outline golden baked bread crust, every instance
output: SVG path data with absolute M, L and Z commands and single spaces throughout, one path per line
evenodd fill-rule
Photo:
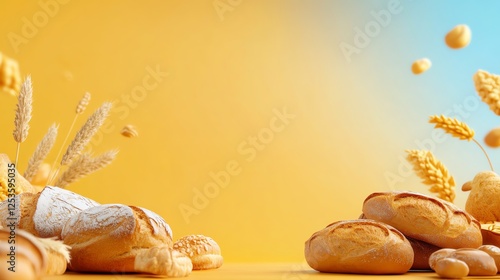
M 482 243 L 482 238 L 480 228 L 480 224 L 474 217 L 450 203 L 441 199 L 432 197 L 417 193 L 411 192 L 382 192 L 369 195 L 365 200 L 363 206 L 363 213 L 367 218 L 379 221 L 390 225 L 398 229 L 404 234 L 408 236 L 442 248 L 478 248 Z
M 406 272 L 411 268 L 414 259 L 412 247 L 403 234 L 396 229 L 388 225 L 372 220 L 362 219 L 364 220 L 349 220 L 336 222 L 329 225 L 325 228 L 313 234 L 305 243 L 305 255 L 307 263 L 314 269 L 323 272 L 348 273 L 371 274 L 401 274 Z

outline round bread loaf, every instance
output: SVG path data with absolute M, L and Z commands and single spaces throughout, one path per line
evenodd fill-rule
M 382 193 L 373 193 L 365 199 L 363 206 L 363 212 L 366 218 L 382 222 L 390 225 L 398 229 L 405 235 L 428 243 L 443 248 L 476 248 L 483 244 L 479 222 L 469 214 L 450 203 L 441 199 L 428 196 L 412 192 L 384 192 Z
M 321 272 L 347 273 L 370 274 L 401 274 L 406 272 L 412 267 L 414 256 L 412 248 L 409 242 L 401 232 L 391 226 L 372 220 L 362 219 L 364 220 L 349 220 L 336 222 L 313 234 L 305 243 L 305 257 L 307 262 L 312 268 Z
M 173 244 L 172 239 L 172 232 L 170 228 L 160 216 L 148 210 L 139 207 L 116 204 L 107 204 L 86 209 L 71 217 L 62 229 L 61 236 L 65 244 L 70 246 L 71 261 L 68 268 L 73 271 L 88 272 L 135 272 L 134 263 L 136 255 L 142 251 L 154 247 L 166 246 L 171 248 Z

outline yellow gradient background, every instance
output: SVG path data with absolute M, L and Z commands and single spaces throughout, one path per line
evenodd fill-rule
M 314 232 L 334 221 L 358 218 L 364 198 L 372 192 L 405 189 L 429 193 L 415 175 L 408 171 L 403 159 L 405 149 L 416 149 L 432 135 L 432 127 L 426 123 L 428 115 L 441 114 L 474 92 L 470 76 L 480 66 L 472 65 L 460 77 L 443 75 L 452 64 L 437 63 L 426 75 L 414 77 L 409 70 L 412 60 L 431 54 L 433 47 L 447 54 L 442 60 L 460 61 L 462 53 L 446 50 L 441 37 L 464 18 L 450 18 L 438 28 L 426 23 L 410 37 L 405 30 L 414 28 L 424 8 L 410 1 L 400 1 L 401 12 L 393 15 L 390 23 L 349 61 L 338 47 L 342 41 L 353 45 L 354 27 L 362 27 L 373 19 L 369 12 L 387 9 L 388 1 L 259 1 L 70 1 L 57 4 L 57 11 L 27 39 L 23 34 L 25 23 L 44 10 L 40 2 L 23 0 L 0 4 L 0 51 L 18 61 L 23 75 L 31 74 L 34 87 L 34 112 L 28 139 L 21 147 L 19 169 L 23 171 L 31 153 L 50 125 L 55 122 L 61 126 L 56 146 L 60 147 L 74 115 L 75 106 L 86 90 L 92 94 L 91 104 L 78 120 L 77 127 L 104 101 L 114 101 L 114 111 L 89 148 L 96 154 L 116 148 L 121 151 L 113 164 L 67 188 L 102 203 L 120 203 L 145 207 L 163 216 L 173 229 L 174 240 L 188 234 L 206 234 L 217 241 L 227 262 L 302 262 L 304 241 Z M 448 137 L 445 144 L 436 144 L 436 154 L 458 174 L 457 186 L 472 178 L 476 171 L 488 168 L 477 147 Z M 12 138 L 15 98 L 0 93 L 0 151 L 14 158 L 16 145 Z M 211 174 L 227 170 L 228 163 L 238 170 L 224 188 L 213 188 L 207 199 L 198 195 L 215 185 Z M 455 93 L 456 80 L 466 80 L 467 87 L 454 97 L 435 97 L 444 88 Z M 128 123 L 136 126 L 140 137 L 128 139 L 120 135 L 121 128 Z M 474 166 L 465 170 L 454 161 L 457 151 L 466 155 Z M 11 33 L 27 40 L 14 47 Z M 456 203 L 462 207 L 466 196 L 458 190 Z M 476 104 L 474 110 L 488 116 L 487 108 Z M 479 115 L 473 113 L 468 121 L 479 123 Z M 387 180 L 387 173 L 399 178 L 393 182 Z M 193 212 L 187 216 L 181 210 L 190 208 Z M 56 148 L 49 157 L 51 163 L 55 158 Z M 486 128 L 477 132 L 480 137 L 487 132 Z M 289 114 L 285 122 L 279 115 Z

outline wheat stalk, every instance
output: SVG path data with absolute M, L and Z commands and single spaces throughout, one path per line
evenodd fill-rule
M 28 162 L 28 165 L 23 175 L 26 180 L 31 181 L 36 174 L 40 166 L 52 148 L 56 140 L 58 130 L 58 126 L 56 124 L 52 124 L 49 129 L 36 148 L 35 151 Z
M 407 159 L 413 166 L 415 173 L 422 179 L 422 183 L 430 186 L 430 192 L 437 193 L 439 198 L 452 202 L 455 200 L 455 192 L 453 188 L 455 185 L 454 179 L 449 173 L 443 163 L 436 159 L 431 151 L 410 150 L 406 150 L 408 154 Z
M 17 106 L 16 108 L 14 124 L 15 126 L 13 133 L 14 139 L 17 143 L 16 157 L 15 162 L 15 166 L 17 166 L 20 149 L 20 144 L 25 141 L 28 135 L 29 127 L 29 121 L 31 120 L 32 112 L 32 88 L 31 77 L 28 75 L 22 85 L 19 93 Z
M 61 154 L 73 129 L 77 119 L 79 115 L 81 115 L 85 110 L 89 103 L 91 98 L 91 94 L 89 92 L 85 92 L 85 93 L 79 102 L 77 106 L 75 111 L 76 113 L 71 124 L 69 129 L 61 146 L 55 159 L 51 166 L 51 168 L 49 172 L 50 175 L 54 169 Z M 56 172 L 51 176 L 49 175 L 49 178 L 54 178 L 56 174 Z
M 464 140 L 471 141 L 474 137 L 474 131 L 465 123 L 453 118 L 447 117 L 443 115 L 440 116 L 434 115 L 429 117 L 429 123 L 435 124 L 435 128 L 442 128 L 446 132 L 459 139 Z
M 482 101 L 488 105 L 489 107 L 496 115 L 500 115 L 500 76 L 488 72 L 483 70 L 479 70 L 473 75 L 473 79 L 475 86 L 476 90 Z
M 435 124 L 434 128 L 440 128 L 451 135 L 460 139 L 461 140 L 474 141 L 472 142 L 476 143 L 483 152 L 486 157 L 490 167 L 493 172 L 494 170 L 492 163 L 487 153 L 480 143 L 474 138 L 475 133 L 467 124 L 458 120 L 454 118 L 447 117 L 442 115 L 440 116 L 434 115 L 429 117 L 429 123 Z
M 112 162 L 119 151 L 113 150 L 110 151 L 106 152 L 97 157 L 93 158 L 90 153 L 84 153 L 79 157 L 73 161 L 73 162 L 69 167 L 58 179 L 55 184 L 57 187 L 64 188 L 68 185 L 87 175 L 92 173 L 106 166 Z

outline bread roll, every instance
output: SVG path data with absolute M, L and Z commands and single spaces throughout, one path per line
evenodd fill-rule
M 192 262 L 194 270 L 198 270 L 215 269 L 220 267 L 223 263 L 223 259 L 219 245 L 211 238 L 203 235 L 189 235 L 185 236 L 174 243 L 173 248 L 178 251 L 182 253 L 190 258 Z
M 163 246 L 172 247 L 172 233 L 170 228 L 160 216 L 143 208 L 118 204 L 107 204 L 86 209 L 71 217 L 62 229 L 61 236 L 65 244 L 70 246 L 71 262 L 69 266 L 69 270 L 84 272 L 135 272 L 134 264 L 136 255 L 143 251 L 153 247 L 159 247 Z
M 8 198 L 9 192 L 9 186 L 8 182 L 10 172 L 9 171 L 11 162 L 9 158 L 6 154 L 0 154 L 0 201 L 4 201 Z M 26 192 L 35 193 L 36 189 L 23 177 L 18 173 L 16 172 L 14 177 L 15 181 L 15 194 L 18 194 Z
M 60 240 L 60 235 L 62 228 L 68 219 L 73 215 L 87 208 L 99 205 L 97 202 L 67 190 L 56 187 L 47 186 L 39 193 L 35 194 L 27 193 L 23 193 L 15 197 L 15 207 L 17 220 L 16 223 L 19 229 L 23 229 L 38 237 L 58 237 Z M 5 226 L 10 222 L 6 218 L 10 215 L 9 206 L 9 201 L 7 200 L 0 203 L 0 225 Z
M 365 199 L 363 207 L 363 213 L 367 218 L 379 221 L 390 225 L 398 229 L 405 235 L 442 248 L 478 248 L 482 243 L 482 239 L 480 225 L 478 221 L 466 212 L 461 210 L 454 205 L 444 200 L 412 192 L 385 192 L 383 193 L 373 193 Z
M 412 248 L 409 242 L 401 232 L 390 226 L 376 221 L 363 219 L 365 220 L 351 220 L 335 222 L 323 229 L 313 234 L 305 243 L 305 257 L 308 264 L 314 269 L 323 272 L 348 273 L 371 274 L 401 274 L 407 272 L 412 266 L 414 257 Z

